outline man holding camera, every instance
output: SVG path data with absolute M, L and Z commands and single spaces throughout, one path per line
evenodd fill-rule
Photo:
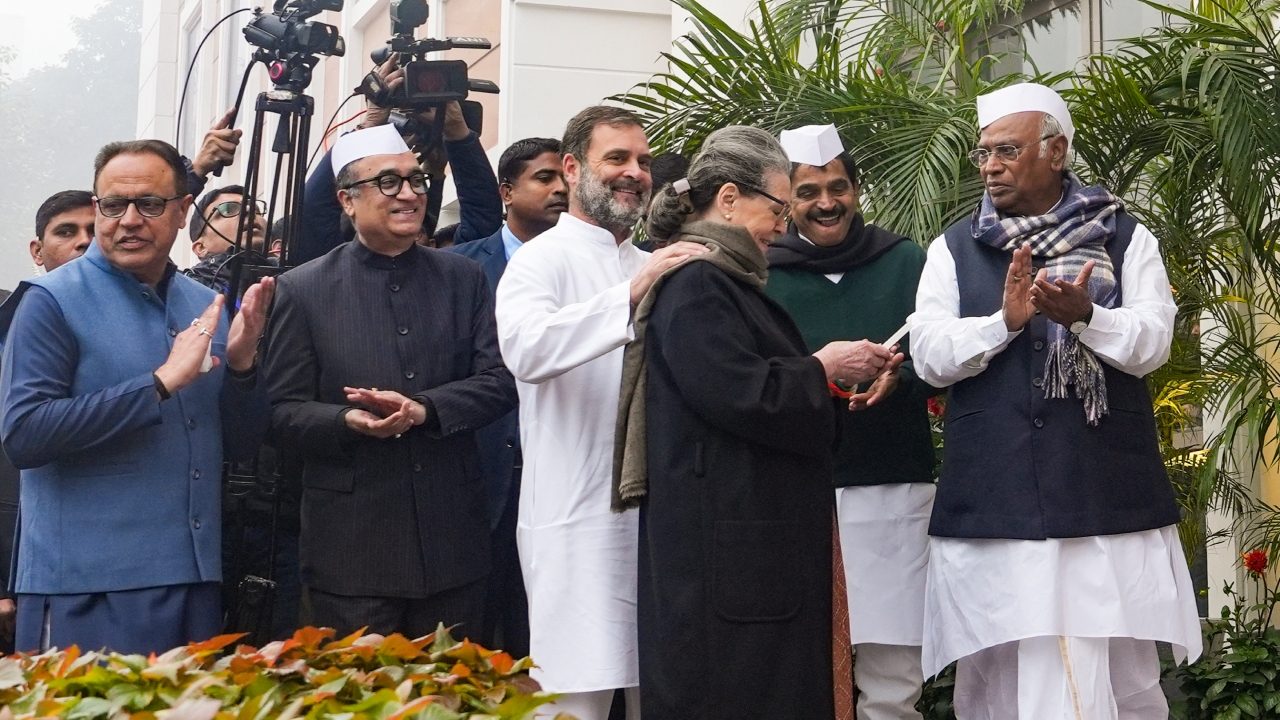
M 415 244 L 425 211 L 426 177 L 394 126 L 383 125 L 342 136 L 331 151 L 341 207 L 356 229 L 356 240 L 281 276 L 267 350 L 273 432 L 281 450 L 299 453 L 303 462 L 301 575 L 309 589 L 314 622 L 347 633 L 366 626 L 373 632 L 424 636 L 442 622 L 461 625 L 459 634 L 478 637 L 482 627 L 486 577 L 489 570 L 489 525 L 475 432 L 514 409 L 517 391 L 498 351 L 491 292 L 480 266 L 455 254 L 435 252 Z
M 445 103 L 442 136 L 443 155 L 453 170 L 460 214 L 459 226 L 454 236 L 455 245 L 482 239 L 498 231 L 502 221 L 502 206 L 494 173 L 476 132 L 468 126 L 458 102 Z M 306 230 L 299 239 L 296 260 L 300 264 L 321 256 L 352 238 L 353 232 L 343 227 L 343 208 L 337 203 L 331 152 L 325 154 L 307 181 L 301 225 Z M 432 139 L 419 136 L 426 133 L 421 126 L 433 127 L 439 107 L 423 111 L 406 110 L 398 116 L 414 121 L 407 126 L 416 156 L 425 156 Z M 392 94 L 404 84 L 404 70 L 398 67 L 398 55 L 393 55 L 375 70 Z M 383 107 L 368 101 L 367 110 L 357 129 L 368 129 L 392 123 L 393 107 Z M 428 237 L 433 236 L 437 218 L 428 217 L 429 207 L 424 210 L 424 229 Z M 435 181 L 433 191 L 440 192 L 440 183 Z

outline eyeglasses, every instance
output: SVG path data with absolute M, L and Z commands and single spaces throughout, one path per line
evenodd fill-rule
M 130 204 L 134 205 L 143 217 L 152 218 L 159 217 L 165 212 L 168 202 L 185 197 L 185 195 L 177 195 L 170 197 L 146 196 L 135 198 L 109 197 L 101 198 L 94 196 L 94 201 L 100 213 L 106 218 L 121 218 L 127 211 Z
M 1016 162 L 1024 150 L 1045 140 L 1055 137 L 1062 133 L 1056 133 L 1043 136 L 1038 139 L 1020 147 L 1009 145 L 997 145 L 991 150 L 980 148 L 972 150 L 968 155 L 969 161 L 976 167 L 980 169 L 986 165 L 991 156 L 995 156 L 1002 164 Z
M 425 174 L 420 172 L 414 172 L 407 176 L 400 176 L 393 173 L 387 173 L 348 184 L 345 189 L 350 189 L 363 184 L 375 183 L 382 194 L 386 196 L 395 196 L 399 194 L 404 182 L 408 182 L 411 190 L 418 195 L 425 195 L 427 191 L 427 180 Z
M 790 204 L 777 198 L 757 187 L 746 185 L 742 185 L 743 189 L 762 196 L 771 201 L 780 205 L 783 209 L 778 213 L 778 217 L 785 222 L 789 220 L 790 214 Z
M 214 213 L 224 218 L 238 217 L 242 211 L 244 203 L 241 201 L 227 201 L 214 205 L 207 219 L 211 219 Z M 256 213 L 260 216 L 266 214 L 266 203 L 260 200 L 255 200 Z

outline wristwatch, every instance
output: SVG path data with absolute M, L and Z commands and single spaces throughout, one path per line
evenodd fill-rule
M 1093 313 L 1092 306 L 1085 318 L 1072 322 L 1068 328 L 1071 333 L 1075 335 L 1079 335 L 1088 329 Z

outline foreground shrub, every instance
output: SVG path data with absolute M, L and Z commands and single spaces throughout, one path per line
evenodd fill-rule
M 456 642 L 443 626 L 423 639 L 357 633 L 332 642 L 332 629 L 301 628 L 290 640 L 273 642 L 259 649 L 241 644 L 232 654 L 223 652 L 242 635 L 227 635 L 148 657 L 81 651 L 77 648 L 0 659 L 0 720 L 58 716 L 70 720 L 319 720 L 518 720 L 532 717 L 532 710 L 555 699 L 528 676 L 531 659 L 516 660 L 506 653 L 488 650 L 468 641 Z

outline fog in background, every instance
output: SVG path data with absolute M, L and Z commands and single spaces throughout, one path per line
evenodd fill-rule
M 71 189 L 91 190 L 93 156 L 106 142 L 135 138 L 136 128 L 142 0 L 81 0 L 77 2 L 42 3 L 22 0 L 24 10 L 17 10 L 13 0 L 0 1 L 0 188 L 0 289 L 11 289 L 34 273 L 27 247 L 34 236 L 35 213 L 42 201 L 57 191 Z M 70 29 L 70 47 L 51 63 L 40 55 L 68 41 L 62 29 Z M 31 18 L 33 7 L 55 14 L 58 24 L 51 29 L 43 17 Z M 84 16 L 67 18 L 78 6 L 85 11 Z

